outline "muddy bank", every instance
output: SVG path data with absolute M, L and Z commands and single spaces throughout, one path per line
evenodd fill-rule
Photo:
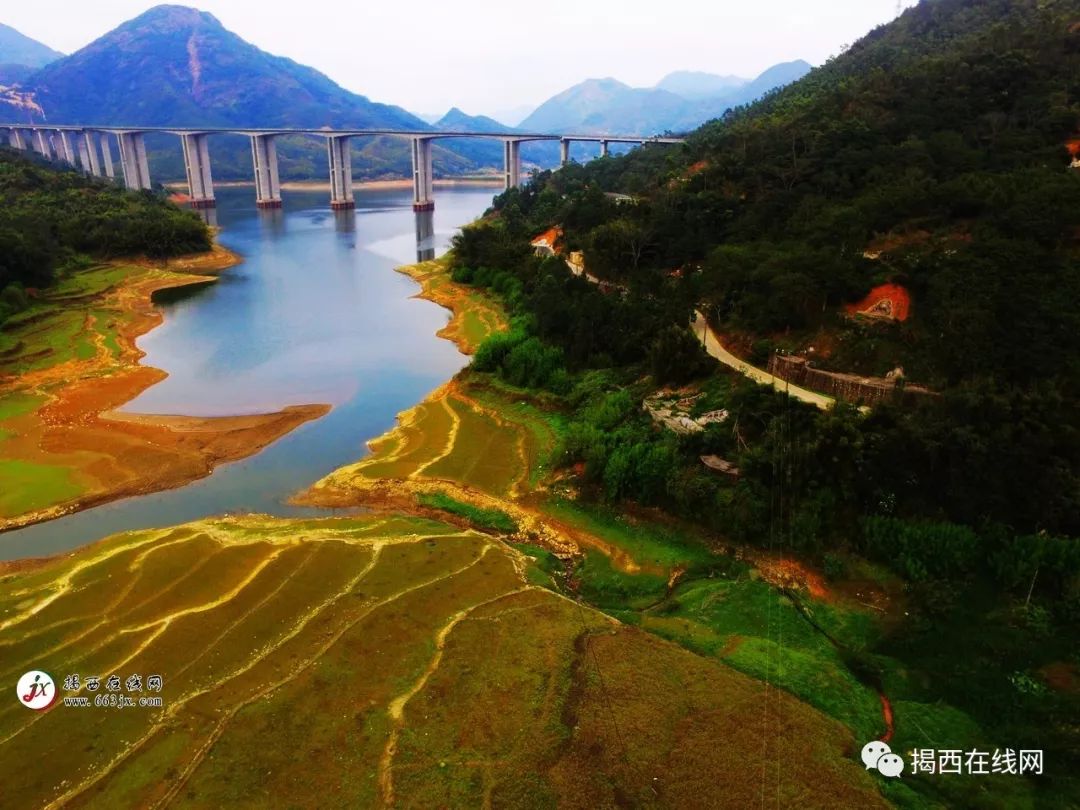
M 46 293 L 41 306 L 7 335 L 14 347 L 0 362 L 0 530 L 29 525 L 120 498 L 178 487 L 210 474 L 217 465 L 248 457 L 305 422 L 326 414 L 329 405 L 302 405 L 260 415 L 215 418 L 121 413 L 119 408 L 168 375 L 160 369 L 142 365 L 137 339 L 161 323 L 164 317 L 152 299 L 163 290 L 215 283 L 217 273 L 240 262 L 240 258 L 217 245 L 210 253 L 175 258 L 166 262 L 137 258 L 82 272 L 108 279 L 95 286 L 93 275 L 84 277 L 85 289 L 73 294 Z
M 400 267 L 396 271 L 408 276 L 419 284 L 421 289 L 415 297 L 438 304 L 449 311 L 450 317 L 445 327 L 437 332 L 437 336 L 453 342 L 463 354 L 472 355 L 487 336 L 509 329 L 509 319 L 501 304 L 483 291 L 456 284 L 450 278 L 448 257 Z

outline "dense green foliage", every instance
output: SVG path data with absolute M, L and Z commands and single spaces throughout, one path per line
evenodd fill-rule
M 1071 304 L 1080 292 L 1074 240 L 1080 220 L 1080 176 L 1070 170 L 1066 143 L 1076 134 L 1079 106 L 1074 79 L 1080 69 L 1080 34 L 1072 29 L 1080 4 L 1005 0 L 977 4 L 937 0 L 921 4 L 803 80 L 696 132 L 684 150 L 654 147 L 539 179 L 535 189 L 505 202 L 531 215 L 538 208 L 563 222 L 569 246 L 586 247 L 592 272 L 607 278 L 661 277 L 676 268 L 701 268 L 687 282 L 712 317 L 727 328 L 785 335 L 794 347 L 823 327 L 840 337 L 833 361 L 841 367 L 878 374 L 902 364 L 917 379 L 940 385 L 986 375 L 1023 384 L 1052 375 L 1076 378 L 1080 345 L 1080 315 Z M 837 309 L 886 279 L 906 283 L 915 298 L 915 318 L 897 329 L 857 330 Z M 633 205 L 598 204 L 599 190 L 634 194 Z
M 453 514 L 466 519 L 471 525 L 500 533 L 509 534 L 515 533 L 518 528 L 516 522 L 506 513 L 498 509 L 480 507 L 454 499 L 451 496 L 441 493 L 426 493 L 418 495 L 418 501 L 421 505 Z
M 858 665 L 905 701 L 949 700 L 996 733 L 1055 750 L 1057 779 L 1074 763 L 1076 694 L 1049 690 L 1040 671 L 1052 663 L 1076 668 L 1080 583 L 1080 267 L 1080 173 L 1070 169 L 1066 145 L 1080 133 L 1080 2 L 926 0 L 799 83 L 700 129 L 683 149 L 643 148 L 623 157 L 536 175 L 528 186 L 502 194 L 484 225 L 470 230 L 455 244 L 457 280 L 490 287 L 511 303 L 516 333 L 482 348 L 477 363 L 519 385 L 540 385 L 563 395 L 569 414 L 562 463 L 578 465 L 585 493 L 613 504 L 627 499 L 673 512 L 737 541 L 800 552 L 841 573 L 851 552 L 885 565 L 907 582 L 907 621 L 881 644 L 892 664 L 859 659 Z M 898 365 L 940 393 L 911 403 L 816 411 L 731 374 L 704 370 L 687 326 L 694 307 L 765 358 L 774 347 L 798 350 L 817 343 L 824 366 L 878 375 Z M 642 399 L 662 385 L 695 379 L 704 394 L 694 411 L 725 409 L 729 418 L 686 437 L 657 427 L 642 409 Z M 882 282 L 898 282 L 913 294 L 912 318 L 887 325 L 845 316 L 843 308 Z M 562 226 L 564 251 L 584 250 L 586 269 L 604 285 L 573 276 L 561 262 L 530 257 L 527 240 L 555 225 Z M 731 460 L 741 472 L 736 481 L 709 471 L 699 461 L 705 453 Z M 934 689 L 896 672 L 908 668 L 943 681 Z
M 149 192 L 131 193 L 112 184 L 89 178 L 74 171 L 62 171 L 4 148 L 0 150 L 0 321 L 26 305 L 26 288 L 48 287 L 59 268 L 77 263 L 80 256 L 100 258 L 139 254 L 161 257 L 210 249 L 210 235 L 204 223 L 193 213 L 181 210 L 162 197 Z

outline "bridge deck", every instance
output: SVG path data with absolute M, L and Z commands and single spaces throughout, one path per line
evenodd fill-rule
M 387 129 L 271 128 L 211 127 L 191 128 L 179 127 L 95 125 L 97 124 L 0 123 L 0 129 L 42 130 L 83 132 L 90 131 L 118 134 L 127 132 L 160 133 L 179 135 L 214 134 L 261 135 L 307 135 L 327 137 L 336 136 L 362 137 L 367 136 L 388 136 L 433 139 L 458 138 L 484 138 L 525 141 L 559 141 L 625 143 L 652 143 L 675 144 L 685 142 L 683 137 L 667 136 L 504 132 L 417 130 Z

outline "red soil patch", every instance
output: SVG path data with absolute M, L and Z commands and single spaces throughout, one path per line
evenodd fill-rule
M 761 574 L 763 580 L 777 588 L 806 591 L 811 597 L 821 600 L 828 599 L 831 595 L 822 576 L 793 558 L 773 558 L 763 555 L 759 556 L 753 555 L 751 561 Z
M 893 710 L 890 701 L 884 693 L 879 693 L 879 697 L 882 705 L 883 718 L 886 725 L 886 731 L 880 739 L 886 743 L 890 742 L 894 734 L 894 725 Z
M 562 237 L 562 230 L 558 227 L 552 227 L 536 237 L 530 243 L 532 247 L 550 249 L 553 253 L 557 254 L 561 253 L 561 247 L 559 243 Z
M 1060 693 L 1075 694 L 1080 693 L 1080 672 L 1076 665 L 1065 662 L 1054 662 L 1043 667 L 1038 671 L 1050 688 Z
M 179 192 L 175 192 L 168 195 L 168 200 L 173 203 L 180 205 L 190 203 L 192 198 L 187 194 Z
M 892 283 L 888 283 L 874 288 L 862 301 L 844 307 L 848 314 L 854 315 L 859 314 L 871 317 L 884 318 L 902 322 L 907 320 L 910 314 L 911 300 L 910 294 L 904 287 Z

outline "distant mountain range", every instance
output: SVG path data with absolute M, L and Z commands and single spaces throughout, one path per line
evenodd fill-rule
M 26 36 L 10 26 L 0 23 L 0 64 L 8 64 L 21 65 L 32 68 L 41 68 L 65 55 L 52 49 L 38 41 Z
M 770 91 L 799 79 L 813 68 L 807 62 L 799 60 L 773 66 L 753 80 L 703 73 L 679 72 L 670 74 L 653 88 L 634 88 L 612 78 L 587 80 L 558 94 L 542 104 L 519 125 L 522 130 L 537 132 L 611 133 L 643 136 L 691 130 L 708 120 L 718 117 L 730 108 L 751 102 Z
M 612 79 L 591 79 L 550 98 L 514 128 L 486 116 L 472 116 L 455 107 L 435 120 L 347 91 L 320 72 L 285 58 L 266 53 L 223 27 L 213 15 L 183 6 L 163 5 L 151 9 L 66 57 L 0 24 L 0 62 L 12 61 L 8 71 L 0 64 L 0 85 L 18 84 L 18 93 L 0 91 L 0 122 L 49 121 L 67 123 L 145 126 L 394 128 L 449 131 L 610 133 L 647 136 L 665 131 L 685 131 L 805 74 L 811 67 L 803 61 L 774 66 L 754 80 L 686 71 L 669 74 L 654 88 L 634 88 Z M 360 180 L 411 175 L 409 145 L 399 138 L 354 138 L 354 176 Z M 502 145 L 496 141 L 449 139 L 435 143 L 434 160 L 438 174 L 457 175 L 502 167 Z M 320 179 L 326 176 L 324 144 L 308 137 L 284 137 L 278 152 L 283 180 Z M 220 180 L 251 179 L 248 140 L 240 136 L 220 136 L 211 141 L 214 176 Z M 148 139 L 153 178 L 178 179 L 185 175 L 176 137 L 155 134 Z M 557 144 L 537 143 L 523 147 L 524 161 L 549 168 L 558 161 Z M 582 160 L 596 152 L 593 145 L 578 145 L 574 156 Z
M 427 130 L 431 126 L 400 107 L 378 103 L 344 89 L 319 72 L 291 60 L 266 53 L 224 28 L 214 16 L 188 7 L 164 5 L 149 10 L 73 54 L 49 65 L 24 80 L 22 89 L 31 92 L 47 120 L 70 123 L 146 125 L 397 128 Z M 398 138 L 357 139 L 353 151 L 364 158 L 357 165 L 357 177 L 403 176 L 410 172 L 408 144 Z M 309 138 L 288 139 L 279 150 L 283 180 L 324 176 L 325 146 Z M 214 174 L 221 179 L 250 178 L 250 154 L 245 139 L 222 137 L 212 141 Z M 180 151 L 174 140 L 158 135 L 150 141 L 152 174 L 157 177 L 183 177 Z M 472 160 L 439 147 L 435 155 L 443 172 L 459 173 L 479 168 Z M 27 121 L 27 110 L 0 105 L 0 121 Z
M 735 76 L 722 76 L 703 72 L 689 71 L 677 71 L 667 75 L 656 85 L 657 89 L 664 90 L 689 100 L 699 100 L 720 97 L 733 92 L 750 82 L 751 80 Z
M 0 85 L 7 86 L 24 81 L 38 69 L 57 59 L 62 58 L 63 54 L 50 48 L 42 43 L 24 35 L 12 27 L 0 23 Z

